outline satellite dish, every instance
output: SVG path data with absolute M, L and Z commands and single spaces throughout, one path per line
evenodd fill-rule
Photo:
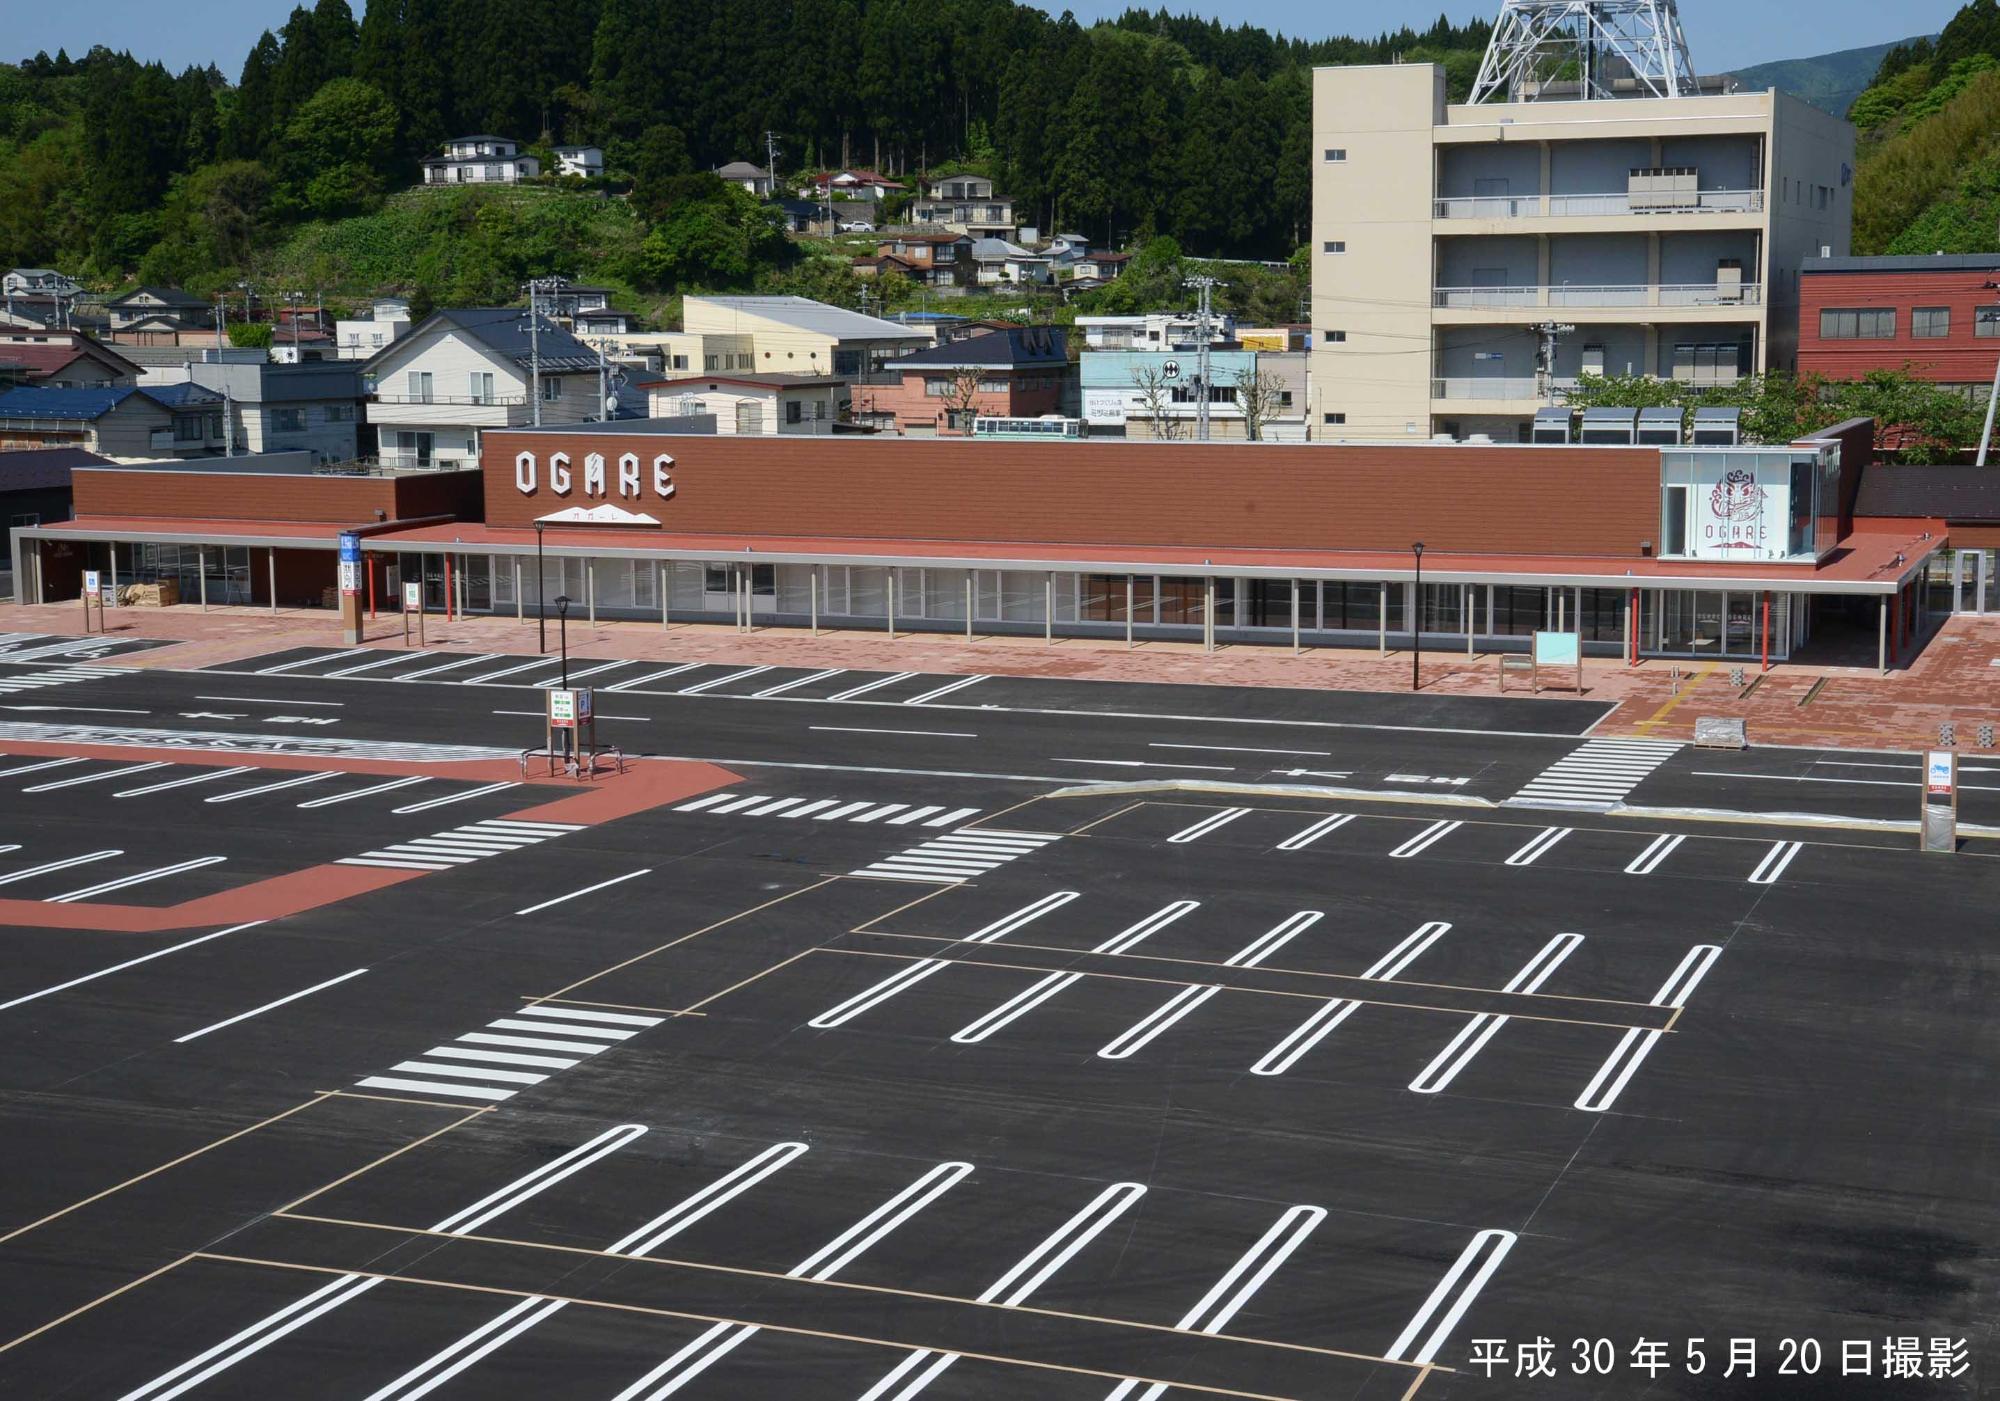
M 619 401 L 617 395 L 613 394 L 607 396 L 604 402 L 605 410 L 607 415 L 615 414 L 619 406 Z

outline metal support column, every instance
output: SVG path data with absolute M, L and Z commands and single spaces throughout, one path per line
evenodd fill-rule
M 1295 656 L 1302 652 L 1301 642 L 1300 595 L 1299 581 L 1295 576 L 1291 581 L 1291 615 L 1292 649 Z
M 1046 571 L 1045 576 L 1045 645 L 1053 645 L 1053 571 Z
M 670 595 L 671 579 L 670 566 L 663 562 L 659 567 L 659 577 L 661 622 L 662 630 L 667 631 L 670 625 Z
M 1466 633 L 1466 654 L 1468 658 L 1474 656 L 1474 645 L 1476 633 L 1476 608 L 1473 585 L 1462 585 L 1462 615 Z
M 810 636 L 818 637 L 819 595 L 819 566 L 813 565 L 809 580 L 809 618 Z
M 275 546 L 267 549 L 267 574 L 269 590 L 269 611 L 274 614 L 278 611 L 276 587 Z M 115 546 L 113 556 L 113 581 L 115 590 Z
M 118 584 L 117 551 L 117 546 L 115 541 L 108 542 L 110 588 L 114 606 L 116 606 L 116 600 Z
M 1888 668 L 1889 595 L 1882 595 L 1878 602 L 1878 674 L 1886 675 Z
M 209 611 L 206 593 L 206 552 L 205 547 L 198 547 L 197 551 L 198 559 L 198 590 L 201 608 L 203 612 Z
M 1378 656 L 1386 658 L 1387 653 L 1386 639 L 1388 624 L 1388 608 L 1389 586 L 1385 581 L 1380 587 L 1378 598 L 1379 610 Z
M 1216 596 L 1215 581 L 1212 575 L 1204 578 L 1203 636 L 1204 651 L 1211 654 L 1215 649 L 1215 616 Z
M 886 569 L 887 630 L 890 641 L 895 640 L 896 634 L 895 624 L 896 610 L 896 569 L 892 566 Z
M 1135 594 L 1134 577 L 1128 574 L 1125 586 L 1125 606 L 1126 642 L 1129 651 L 1134 647 L 1134 620 Z
M 967 570 L 965 582 L 965 635 L 968 642 L 972 642 L 974 635 L 975 592 L 975 571 Z
M 517 609 L 517 623 L 525 623 L 525 602 L 522 590 L 522 581 L 519 557 L 515 557 L 511 562 L 514 595 L 516 599 Z

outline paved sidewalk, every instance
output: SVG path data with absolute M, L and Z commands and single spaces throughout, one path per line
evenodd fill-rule
M 793 627 L 740 634 L 728 625 L 603 622 L 595 627 L 572 620 L 567 633 L 575 657 L 1089 679 L 1163 683 L 1402 692 L 1411 686 L 1408 650 L 1308 649 L 1235 645 L 1205 655 L 1196 643 L 1143 642 L 1129 650 L 1117 640 L 1035 637 L 901 632 L 892 640 L 885 630 L 823 630 L 818 638 Z M 1584 697 L 1618 704 L 1597 733 L 1688 738 L 1698 715 L 1743 717 L 1752 743 L 1909 748 L 1935 744 L 1939 722 L 1955 722 L 1962 747 L 1973 746 L 1978 724 L 2000 722 L 2000 616 L 1951 618 L 1911 668 L 1882 677 L 1860 669 L 1780 665 L 1744 691 L 1730 684 L 1731 662 L 1648 661 L 1632 669 L 1613 659 L 1586 659 Z M 113 665 L 192 669 L 290 648 L 341 645 L 337 615 L 325 610 L 182 607 L 114 610 L 106 616 L 110 635 L 177 639 L 184 644 L 114 658 Z M 428 649 L 445 652 L 533 652 L 536 623 L 482 615 L 448 623 L 434 616 L 424 622 Z M 1498 657 L 1441 650 L 1424 654 L 1420 671 L 1425 692 L 1498 695 Z M 0 607 L 0 631 L 80 632 L 80 606 L 75 603 Z M 369 645 L 401 648 L 401 618 L 385 614 L 367 627 Z M 1743 665 L 1747 682 L 1758 678 L 1754 663 Z M 558 629 L 551 619 L 548 639 L 553 652 Z M 1563 690 L 1542 692 L 1551 699 L 1575 695 Z

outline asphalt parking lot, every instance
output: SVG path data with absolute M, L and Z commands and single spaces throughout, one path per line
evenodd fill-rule
M 1721 809 L 1678 747 L 1588 750 L 1591 716 L 1537 735 L 1506 713 L 1284 697 L 1269 705 L 1126 686 L 1078 697 L 911 677 L 841 701 L 839 679 L 686 670 L 681 684 L 599 692 L 607 734 L 659 759 L 585 794 L 508 775 L 539 702 L 506 685 L 375 685 L 318 656 L 217 672 L 77 677 L 0 726 L 0 1133 L 34 1149 L 0 1157 L 0 1392 L 27 1397 L 947 1397 L 1982 1396 L 1995 1361 L 1991 969 L 1988 923 L 2000 876 L 1985 838 L 1946 858 L 1869 824 L 1871 789 L 1833 826 Z M 1830 768 L 1802 751 L 1731 756 L 1722 772 Z M 1511 801 L 1536 782 L 1573 789 L 1534 807 Z M 1211 791 L 1130 786 L 1178 776 L 1227 785 Z

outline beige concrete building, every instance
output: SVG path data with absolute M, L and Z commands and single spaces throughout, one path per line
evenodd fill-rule
M 1581 373 L 1640 374 L 1711 383 L 1794 365 L 1798 266 L 1806 256 L 1847 251 L 1852 208 L 1853 127 L 1777 91 L 1639 97 L 1448 104 L 1442 67 L 1410 64 L 1319 68 L 1314 76 L 1312 433 L 1319 439 L 1488 435 L 1498 441 L 1523 441 L 1533 413 Z

